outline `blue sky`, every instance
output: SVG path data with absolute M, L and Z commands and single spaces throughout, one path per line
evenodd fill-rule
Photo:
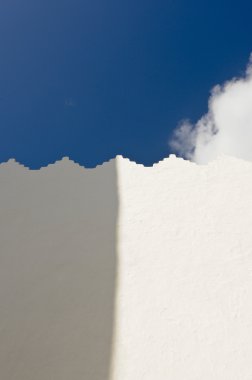
M 148 165 L 170 155 L 168 141 L 177 125 L 184 119 L 189 119 L 194 123 L 206 112 L 210 89 L 216 84 L 242 74 L 252 49 L 252 1 L 210 1 L 129 0 L 122 2 L 111 0 L 94 0 L 90 1 L 72 0 L 1 0 L 0 8 L 0 162 L 13 157 L 32 168 L 38 168 L 66 155 L 88 167 L 92 167 L 119 154 Z

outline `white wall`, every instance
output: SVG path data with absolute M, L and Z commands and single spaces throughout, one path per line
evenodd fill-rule
M 251 354 L 252 348 L 252 163 L 224 156 L 207 166 L 200 166 L 172 157 L 149 169 L 118 157 L 94 170 L 85 169 L 65 160 L 38 171 L 30 171 L 13 162 L 0 165 L 0 377 L 7 380 L 32 380 L 37 379 L 72 380 L 168 380 L 252 380 Z

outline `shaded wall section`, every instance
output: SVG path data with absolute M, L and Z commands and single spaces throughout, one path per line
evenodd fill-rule
M 67 159 L 63 160 L 38 171 L 31 171 L 14 162 L 9 162 L 0 166 L 0 302 L 1 306 L 0 321 L 0 378 L 7 380 L 43 380 L 48 379 L 59 380 L 108 380 L 112 355 L 117 259 L 116 253 L 118 204 L 116 164 L 113 160 L 94 170 L 85 169 Z

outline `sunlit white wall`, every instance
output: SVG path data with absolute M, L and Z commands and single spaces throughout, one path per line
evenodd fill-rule
M 134 380 L 138 379 L 151 380 L 224 380 L 252 380 L 251 354 L 252 348 L 252 163 L 224 156 L 203 167 L 172 156 L 151 168 L 146 168 L 119 157 L 93 170 L 85 169 L 68 160 L 64 160 L 34 173 L 14 162 L 0 165 L 0 305 L 0 375 L 5 379 L 33 380 L 38 379 L 69 380 Z

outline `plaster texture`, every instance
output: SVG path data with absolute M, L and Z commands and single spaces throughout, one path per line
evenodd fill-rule
M 200 166 L 173 156 L 149 168 L 119 157 L 94 169 L 84 169 L 67 158 L 34 172 L 11 160 L 0 166 L 0 377 L 6 380 L 69 380 L 169 380 L 252 380 L 252 163 L 224 156 L 205 166 Z

